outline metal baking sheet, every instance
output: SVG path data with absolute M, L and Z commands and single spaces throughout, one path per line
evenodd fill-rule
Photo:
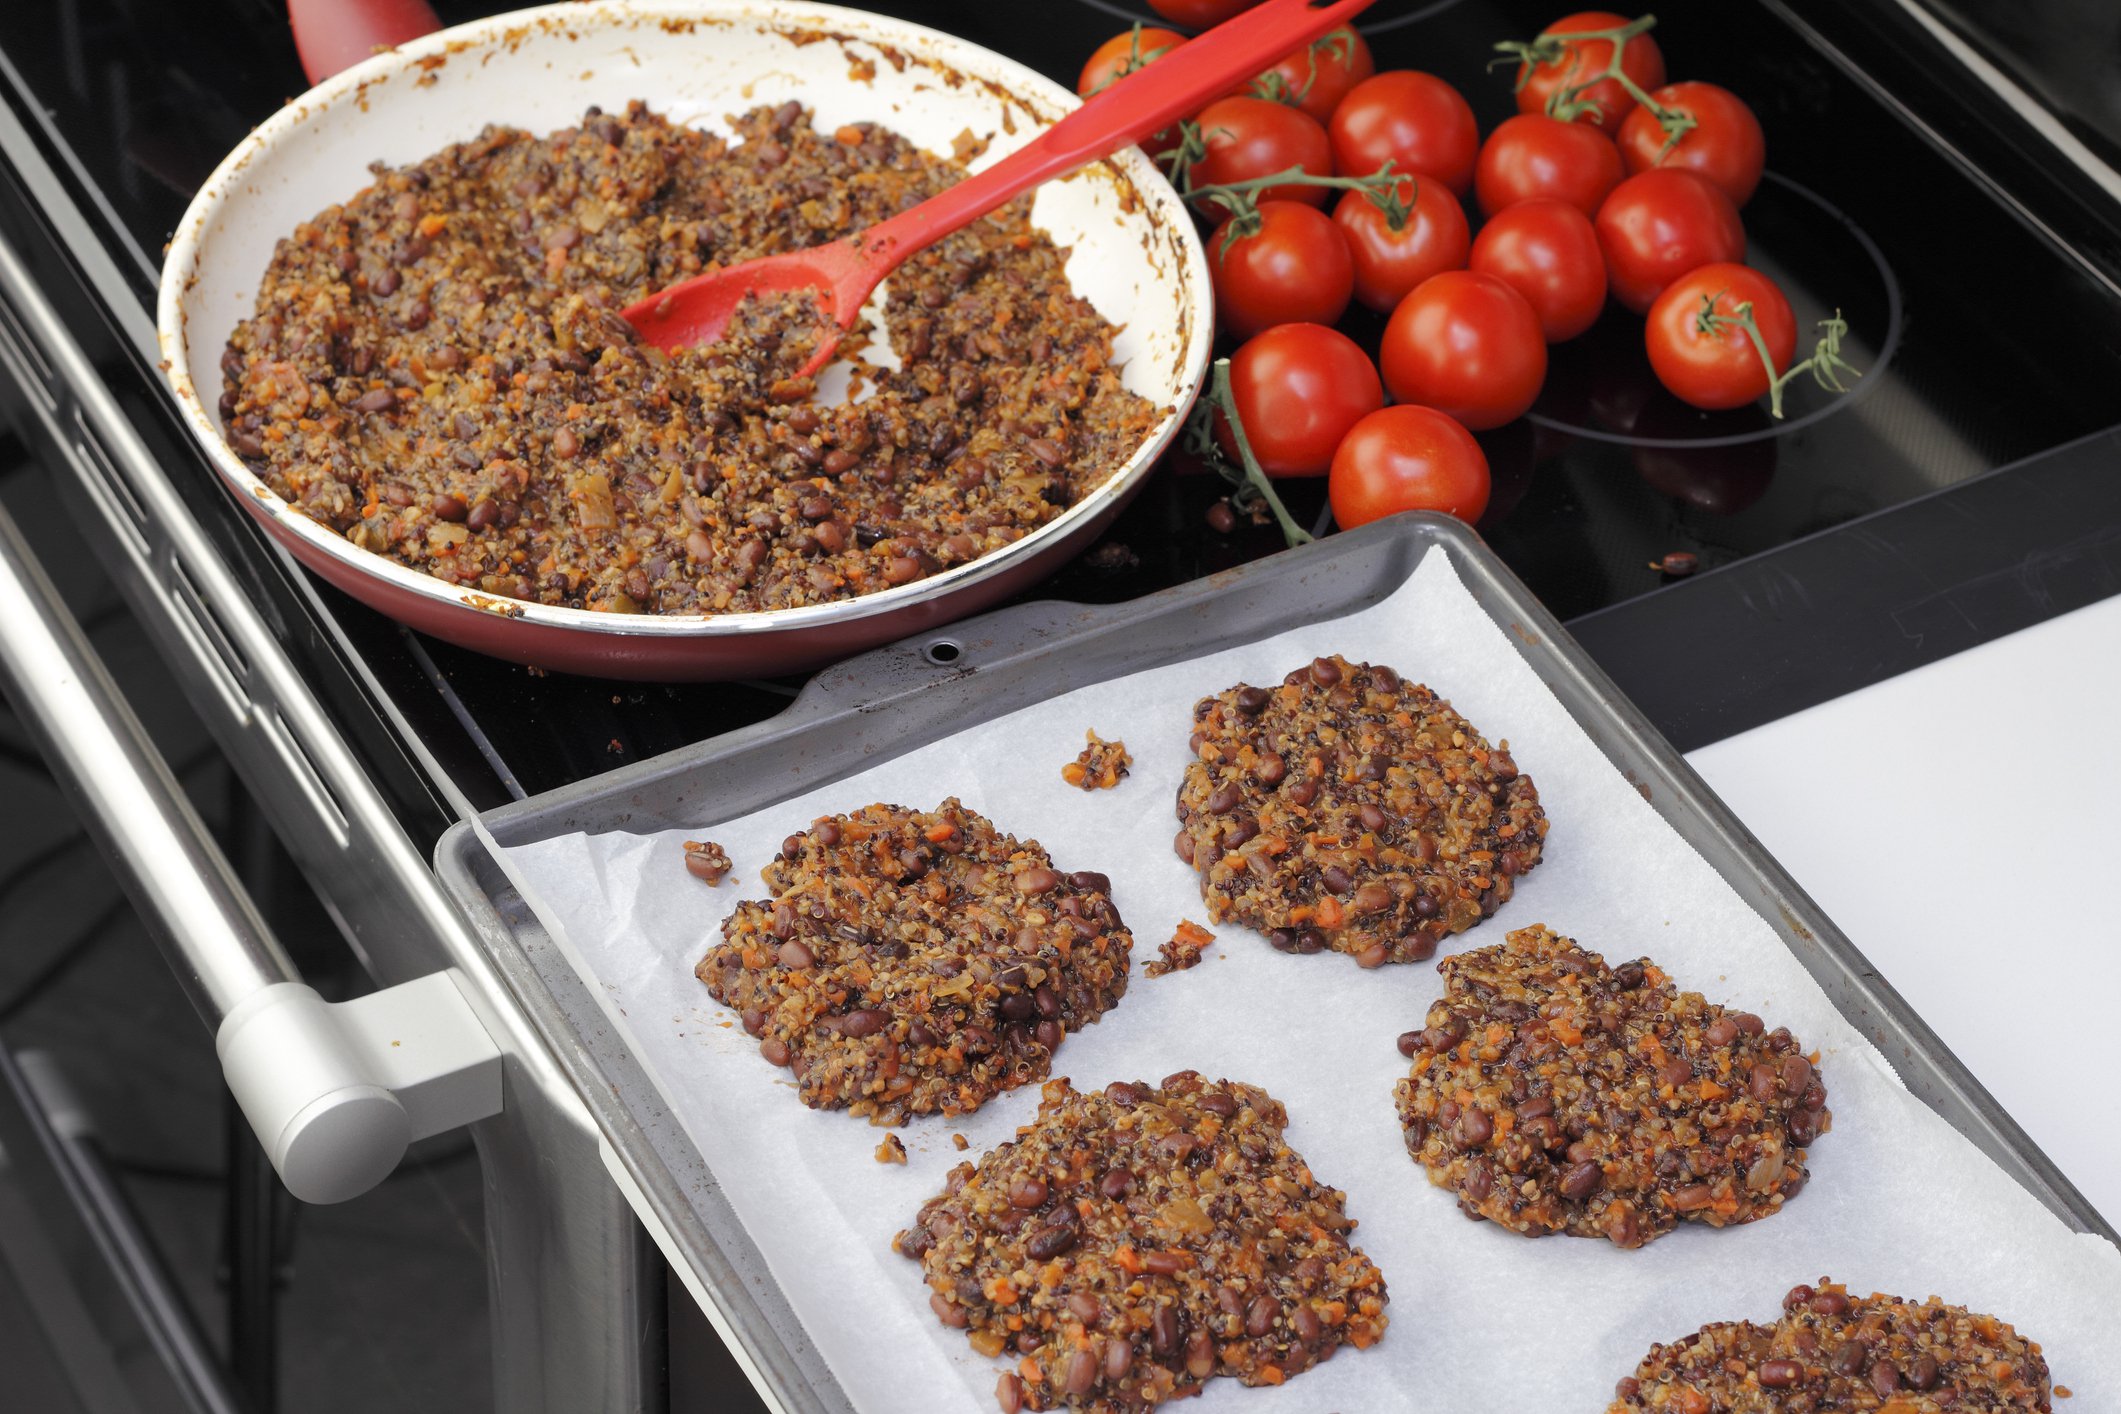
M 1911 1090 L 2075 1230 L 2116 1238 L 2106 1223 L 1489 550 L 1455 519 L 1400 517 L 1126 604 L 1092 607 L 1040 602 L 994 613 L 860 657 L 820 674 L 788 710 L 771 720 L 492 812 L 480 823 L 505 847 L 572 833 L 705 827 L 856 773 L 884 759 L 1065 691 L 1364 609 L 1394 591 L 1432 547 L 1448 555 L 1467 589 L 1608 759 L 1782 939 L 1849 1021 L 1878 1047 Z M 573 1079 L 639 1194 L 714 1307 L 718 1326 L 743 1349 L 763 1394 L 787 1409 L 849 1409 L 851 1404 L 803 1333 L 706 1166 L 587 990 L 465 822 L 438 845 L 437 870 Z

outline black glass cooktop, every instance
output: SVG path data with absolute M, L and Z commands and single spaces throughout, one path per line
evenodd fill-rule
M 1529 417 L 1483 437 L 1497 484 L 1482 533 L 1559 616 L 1572 619 L 1661 590 L 1652 560 L 1690 550 L 1708 567 L 1731 564 L 2078 440 L 2121 419 L 2121 300 L 2096 262 L 2074 258 L 2013 203 L 1950 158 L 1899 103 L 1810 39 L 1790 0 L 1667 0 L 1656 32 L 1673 76 L 1718 81 L 1753 103 L 1768 133 L 1770 177 L 1745 214 L 1753 259 L 1778 277 L 1805 324 L 1839 309 L 1850 323 L 1847 355 L 1865 374 L 1846 396 L 1796 385 L 1783 423 L 1758 410 L 1697 414 L 1661 391 L 1641 355 L 1639 323 L 1617 314 L 1556 355 L 1547 390 Z M 162 242 L 213 163 L 304 82 L 276 0 L 71 0 L 0 6 L 0 48 L 26 112 L 103 211 L 104 237 L 147 305 Z M 537 676 L 407 634 L 326 591 L 349 633 L 413 721 L 455 722 L 477 747 L 465 785 L 474 799 L 553 786 L 776 710 L 793 683 L 652 689 Z M 1177 463 L 1155 477 L 1098 548 L 1037 590 L 1038 596 L 1104 601 L 1136 596 L 1280 548 L 1270 527 L 1217 534 L 1204 520 L 1222 485 Z M 1463 87 L 1486 129 L 1513 111 L 1506 78 L 1483 68 L 1494 40 L 1529 36 L 1566 8 L 1538 0 L 1380 0 L 1362 24 L 1381 67 L 1424 67 Z M 1092 46 L 1150 12 L 1115 0 L 877 0 L 871 5 L 986 43 L 1068 83 Z M 1322 513 L 1322 485 L 1295 483 L 1288 496 L 1301 518 Z M 442 3 L 445 20 L 471 19 L 493 5 Z M 1374 342 L 1381 320 L 1353 330 Z

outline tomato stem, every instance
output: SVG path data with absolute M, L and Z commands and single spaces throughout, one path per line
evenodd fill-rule
M 1319 77 L 1319 56 L 1323 52 L 1335 57 L 1344 64 L 1352 63 L 1354 55 L 1354 35 L 1344 27 L 1313 41 L 1307 51 L 1310 72 L 1301 86 L 1292 89 L 1278 69 L 1270 69 L 1253 81 L 1248 90 L 1254 96 L 1300 108 L 1309 97 Z
M 1214 363 L 1207 391 L 1195 408 L 1188 427 L 1187 450 L 1201 457 L 1240 489 L 1231 498 L 1234 503 L 1256 500 L 1266 506 L 1279 524 L 1287 544 L 1292 547 L 1311 542 L 1314 537 L 1295 523 L 1256 458 L 1234 400 L 1227 357 Z M 1241 469 L 1231 469 L 1213 432 L 1218 413 L 1228 423 L 1241 463 Z
M 1174 170 L 1173 182 L 1185 200 L 1219 202 L 1233 225 L 1230 240 L 1253 234 L 1259 227 L 1258 198 L 1263 191 L 1282 186 L 1312 186 L 1330 189 L 1360 191 L 1385 214 L 1394 232 L 1402 230 L 1413 209 L 1410 200 L 1399 197 L 1400 182 L 1417 180 L 1395 171 L 1396 163 L 1389 161 L 1377 172 L 1361 177 L 1321 176 L 1298 166 L 1238 182 L 1194 186 L 1189 179 L 1193 158 Z M 1182 139 L 1179 154 L 1185 153 L 1188 144 Z
M 1522 92 L 1535 68 L 1557 64 L 1570 57 L 1573 45 L 1598 40 L 1610 41 L 1613 47 L 1609 70 L 1617 70 L 1630 40 L 1656 26 L 1654 14 L 1645 14 L 1623 26 L 1598 30 L 1558 32 L 1543 32 L 1530 41 L 1504 41 L 1494 44 L 1499 56 L 1488 61 L 1490 69 L 1513 63 L 1520 67 L 1512 92 Z
M 1703 305 L 1695 320 L 1700 333 L 1714 335 L 1731 326 L 1743 330 L 1766 370 L 1772 417 L 1783 419 L 1783 389 L 1801 373 L 1810 372 L 1818 386 L 1836 394 L 1848 391 L 1840 376 L 1844 373 L 1860 378 L 1863 373 L 1841 357 L 1841 342 L 1849 329 L 1838 308 L 1833 317 L 1818 322 L 1821 336 L 1811 357 L 1795 364 L 1785 372 L 1778 373 L 1754 315 L 1754 305 L 1749 301 L 1735 305 L 1729 315 L 1718 313 L 1717 305 L 1726 292 L 1703 296 Z

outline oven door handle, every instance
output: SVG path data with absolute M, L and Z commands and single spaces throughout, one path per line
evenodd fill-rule
M 231 1090 L 289 1191 L 306 1202 L 338 1202 L 366 1193 L 395 1169 L 410 1142 L 495 1114 L 502 1108 L 501 1054 L 467 1002 L 452 968 L 343 1003 L 330 1003 L 302 982 L 13 521 L 0 509 L 0 683 L 209 1026 Z

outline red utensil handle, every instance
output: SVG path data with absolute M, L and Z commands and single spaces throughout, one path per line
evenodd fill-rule
M 379 48 L 392 47 L 442 28 L 440 21 L 425 0 L 288 0 L 287 8 L 300 60 L 312 85 L 367 58 Z
M 1369 8 L 1373 0 L 1265 0 L 1109 86 L 1025 147 L 917 207 L 874 226 L 858 239 L 865 256 L 911 255 L 990 212 L 1022 192 L 1139 141 L 1219 98 L 1277 61 Z

